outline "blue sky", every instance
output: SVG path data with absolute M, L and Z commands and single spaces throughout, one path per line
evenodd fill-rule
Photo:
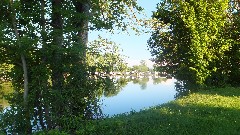
M 118 44 L 120 44 L 120 48 L 123 49 L 123 54 L 129 57 L 127 60 L 127 61 L 129 64 L 129 66 L 140 64 L 141 59 L 142 60 L 147 60 L 149 66 L 151 67 L 152 63 L 148 60 L 151 58 L 151 54 L 150 53 L 147 49 L 147 41 L 150 37 L 150 35 L 149 33 L 145 33 L 140 35 L 134 35 L 136 34 L 130 31 L 128 36 L 128 34 L 120 33 L 122 34 L 111 34 L 105 31 L 94 31 L 89 33 L 89 41 L 91 41 L 98 38 L 96 37 L 100 34 L 103 38 L 107 38 L 117 43 Z M 151 12 L 156 10 L 157 2 L 158 4 L 160 0 L 138 0 L 138 4 L 144 8 L 145 10 L 146 15 L 150 18 L 152 14 L 153 13 Z

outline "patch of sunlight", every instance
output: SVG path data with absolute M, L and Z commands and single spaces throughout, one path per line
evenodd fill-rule
M 227 108 L 232 109 L 239 109 L 240 111 L 240 96 L 235 96 L 231 97 L 229 96 L 223 96 L 216 94 L 215 95 L 209 94 L 194 93 L 184 98 L 180 99 L 176 101 L 177 104 L 184 107 L 185 106 L 193 105 L 200 106 L 217 107 Z
M 173 114 L 175 112 L 171 111 L 172 110 L 168 107 L 164 107 L 160 109 L 159 108 L 159 112 L 162 114 Z
M 4 98 L 4 95 L 7 95 L 13 92 L 12 84 L 8 82 L 6 82 L 0 85 L 1 88 L 0 89 L 0 108 L 5 108 L 9 106 L 9 105 L 8 101 Z

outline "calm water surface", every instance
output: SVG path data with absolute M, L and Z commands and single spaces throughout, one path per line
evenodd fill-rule
M 149 108 L 149 107 L 165 103 L 175 99 L 174 96 L 176 95 L 175 84 L 176 80 L 174 79 L 165 79 L 159 83 L 156 84 L 153 79 L 150 78 L 149 81 L 144 84 L 142 84 L 134 83 L 133 81 L 129 82 L 128 83 L 117 95 L 111 97 L 107 97 L 105 96 L 101 97 L 103 114 L 111 116 L 118 114 L 125 113 L 132 111 L 139 111 L 143 109 Z
M 104 115 L 112 116 L 117 114 L 126 113 L 132 111 L 137 111 L 161 104 L 168 102 L 175 99 L 175 97 L 174 97 L 177 93 L 175 87 L 175 82 L 178 81 L 174 79 L 158 78 L 152 79 L 151 77 L 149 78 L 145 78 L 131 79 L 127 83 L 127 85 L 123 86 L 122 89 L 116 91 L 116 93 L 112 94 L 106 94 L 109 96 L 105 96 L 103 95 L 100 99 L 100 104 L 102 104 L 101 108 Z M 4 108 L 8 106 L 10 106 L 9 105 L 6 100 L 0 98 L 0 105 Z M 7 89 L 11 89 L 10 87 Z

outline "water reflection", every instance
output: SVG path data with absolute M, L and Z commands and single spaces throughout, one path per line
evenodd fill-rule
M 186 96 L 193 92 L 197 92 L 199 90 L 199 86 L 193 84 L 187 81 L 177 81 L 175 82 L 175 86 L 176 92 L 175 99 L 178 99 L 184 96 Z
M 153 84 L 154 85 L 163 85 L 168 81 L 173 79 L 168 79 L 164 77 L 139 77 L 135 77 L 131 76 L 129 77 L 107 77 L 103 79 L 97 80 L 100 81 L 104 81 L 101 83 L 105 85 L 103 85 L 101 90 L 100 88 L 98 92 L 98 97 L 101 98 L 102 96 L 106 98 L 108 98 L 116 96 L 123 90 L 128 89 L 125 87 L 129 87 L 129 82 L 131 86 L 132 85 L 138 86 L 139 87 L 133 89 L 146 90 L 150 90 Z M 171 85 L 176 92 L 174 96 L 175 99 L 186 95 L 189 94 L 190 90 L 188 86 L 187 88 L 187 83 L 185 83 L 181 81 L 174 80 L 174 83 L 169 83 L 169 88 Z M 8 102 L 4 97 L 4 95 L 6 95 L 12 92 L 12 87 L 10 83 L 5 83 L 1 85 L 0 90 L 0 110 L 1 108 L 5 108 L 10 105 L 9 104 Z M 160 89 L 161 86 L 159 86 Z M 149 87 L 147 86 L 150 85 Z
M 167 78 L 163 77 L 155 77 L 151 78 L 153 79 L 153 84 L 155 85 L 160 84 L 167 81 Z
M 107 97 L 109 97 L 117 95 L 122 89 L 123 88 L 128 84 L 129 80 L 130 79 L 124 78 L 123 77 L 116 79 L 118 78 L 113 78 L 107 77 L 106 79 L 105 77 L 105 82 L 106 86 L 103 92 L 103 95 Z
M 185 83 L 178 81 L 174 79 L 168 79 L 164 77 L 156 77 L 152 76 L 146 77 L 136 77 L 130 76 L 122 77 L 118 76 L 114 77 L 106 76 L 107 77 L 95 79 L 95 84 L 97 91 L 95 91 L 97 96 L 95 97 L 97 101 L 103 101 L 99 103 L 102 104 L 100 109 L 103 114 L 103 115 L 107 115 L 111 116 L 117 114 L 128 112 L 132 110 L 138 111 L 142 109 L 168 102 L 188 93 L 188 89 L 185 88 Z M 2 89 L 0 91 L 0 106 L 3 108 L 9 106 L 8 102 L 2 96 L 11 92 L 12 89 L 10 84 L 4 84 Z M 71 103 L 74 102 L 74 105 L 78 105 L 77 100 L 79 100 L 76 95 L 76 101 L 71 101 Z
M 116 96 L 119 92 L 131 82 L 136 85 L 139 85 L 141 90 L 145 90 L 147 89 L 147 85 L 150 80 L 153 81 L 153 85 L 155 85 L 163 83 L 167 81 L 168 79 L 164 77 L 153 77 L 149 76 L 141 77 L 136 77 L 130 76 L 126 77 L 122 77 L 118 76 L 120 77 L 107 77 L 103 80 L 105 80 L 105 88 L 102 93 L 103 96 L 108 97 Z
M 164 77 L 138 77 L 132 77 L 134 76 L 126 77 L 122 77 L 118 76 L 120 77 L 105 77 L 104 79 L 100 79 L 97 81 L 104 81 L 101 83 L 105 85 L 103 85 L 101 90 L 100 88 L 98 92 L 98 97 L 101 98 L 102 96 L 106 98 L 117 96 L 122 90 L 129 89 L 125 87 L 130 87 L 130 84 L 131 85 L 138 86 L 137 88 L 133 88 L 133 89 L 146 90 L 150 90 L 153 86 L 151 85 L 163 85 L 167 83 L 167 81 L 171 80 L 173 79 L 168 79 Z M 186 87 L 186 83 L 180 81 L 174 80 L 174 83 L 169 83 L 169 87 L 174 87 L 172 88 L 176 91 L 174 97 L 176 99 L 183 96 L 188 94 L 191 91 Z M 0 91 L 0 107 L 3 108 L 4 108 L 10 105 L 9 104 L 8 102 L 4 97 L 4 95 L 11 93 L 12 89 L 11 84 L 9 83 L 5 83 L 1 86 Z M 139 91 L 135 93 L 136 95 Z M 161 88 L 161 86 L 158 87 Z M 150 85 L 149 87 L 147 86 Z
M 148 77 L 145 77 L 141 78 L 136 78 L 132 79 L 133 84 L 139 84 L 142 90 L 146 89 L 147 88 L 147 84 L 149 80 L 149 78 Z
M 133 111 L 131 110 L 138 111 L 142 109 L 161 104 L 175 99 L 176 92 L 175 88 L 175 84 L 176 80 L 175 79 L 159 78 L 153 77 L 149 76 L 151 77 L 141 77 L 135 78 L 137 77 L 122 78 L 120 78 L 126 81 L 128 81 L 122 89 L 118 89 L 114 96 L 107 96 L 103 95 L 101 98 L 102 102 L 102 108 L 103 114 L 111 116 L 117 114 L 128 112 Z

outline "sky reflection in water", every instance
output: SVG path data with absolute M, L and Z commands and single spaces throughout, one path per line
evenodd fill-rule
M 136 111 L 140 111 L 142 109 L 149 108 L 149 107 L 157 105 L 162 104 L 175 99 L 174 96 L 177 93 L 174 87 L 175 87 L 174 81 L 175 82 L 177 81 L 174 79 L 168 79 L 164 82 L 162 82 L 158 84 L 154 84 L 153 80 L 151 78 L 147 83 L 146 89 L 142 89 L 141 85 L 139 84 L 134 84 L 133 82 L 129 82 L 116 96 L 108 97 L 103 96 L 100 100 L 102 100 L 102 110 L 103 114 L 107 115 L 112 116 L 115 114 L 118 114 L 132 111 L 132 110 Z
M 174 96 L 176 95 L 175 84 L 176 80 L 174 79 L 158 78 L 158 80 L 157 80 L 142 78 L 143 79 L 138 79 L 132 80 L 124 87 L 120 90 L 120 92 L 113 96 L 108 97 L 104 96 L 102 96 L 100 100 L 102 105 L 102 111 L 104 115 L 107 115 L 112 116 L 115 114 L 117 114 L 129 112 L 133 110 L 135 111 L 139 111 L 142 109 L 149 108 L 149 107 L 157 105 L 162 104 L 175 99 Z M 6 99 L 0 98 L 0 105 L 4 108 L 8 106 L 9 106 Z

